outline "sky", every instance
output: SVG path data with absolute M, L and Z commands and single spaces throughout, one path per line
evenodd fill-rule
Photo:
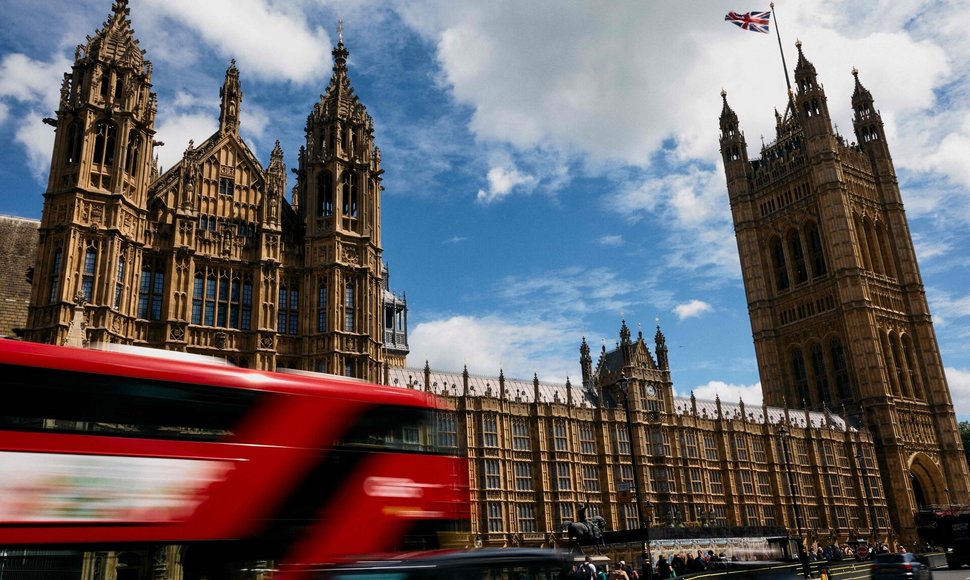
M 970 420 L 970 107 L 970 2 L 777 0 L 771 34 L 749 33 L 723 20 L 728 11 L 768 10 L 757 3 L 561 0 L 131 0 L 131 17 L 136 36 L 154 67 L 160 166 L 171 167 L 192 139 L 199 143 L 218 129 L 219 90 L 230 59 L 236 59 L 243 89 L 241 135 L 265 166 L 275 140 L 280 140 L 288 167 L 295 167 L 307 114 L 329 82 L 338 19 L 342 21 L 351 83 L 372 116 L 383 165 L 383 245 L 392 289 L 409 299 L 410 366 L 489 375 L 578 382 L 580 341 L 585 336 L 594 353 L 615 347 L 622 319 L 650 345 L 658 322 L 666 337 L 676 393 L 760 404 L 761 392 L 717 137 L 722 88 L 739 118 L 753 159 L 774 135 L 774 112 L 786 103 L 785 75 L 774 25 L 778 24 L 787 65 L 796 63 L 796 38 L 815 65 L 838 131 L 854 142 L 851 119 L 852 67 L 882 113 L 958 420 Z M 54 132 L 40 120 L 54 115 L 62 74 L 70 69 L 75 47 L 104 23 L 111 9 L 111 0 L 0 0 L 6 23 L 0 30 L 0 214 L 40 218 Z

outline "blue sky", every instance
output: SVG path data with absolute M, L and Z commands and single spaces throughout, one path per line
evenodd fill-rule
M 384 167 L 383 244 L 394 290 L 409 297 L 412 365 L 489 374 L 558 381 L 579 376 L 578 347 L 584 335 L 594 350 L 616 343 L 621 319 L 651 338 L 658 318 L 668 342 L 675 389 L 682 394 L 760 402 L 760 387 L 718 146 L 722 87 L 742 122 L 752 158 L 773 133 L 775 109 L 785 105 L 785 86 L 776 37 L 742 31 L 723 20 L 726 11 L 768 8 L 715 2 L 508 0 L 327 1 L 315 0 L 131 0 L 132 25 L 154 67 L 160 164 L 166 169 L 178 159 L 190 139 L 201 142 L 218 128 L 218 90 L 230 59 L 236 58 L 243 86 L 242 135 L 265 165 L 277 138 L 293 168 L 307 115 L 329 80 L 337 19 L 343 20 L 352 84 L 374 118 Z M 817 68 L 839 130 L 851 140 L 851 68 L 855 66 L 883 114 L 958 419 L 970 420 L 970 83 L 970 8 L 965 2 L 855 1 L 775 2 L 788 64 L 794 65 L 796 37 Z M 110 0 L 0 0 L 6 23 L 0 31 L 0 214 L 40 216 L 54 131 L 40 122 L 56 108 L 60 79 L 73 60 L 74 47 L 101 26 L 111 9 Z

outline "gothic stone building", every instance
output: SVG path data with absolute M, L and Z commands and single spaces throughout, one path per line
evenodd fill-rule
M 947 383 L 880 113 L 854 70 L 855 86 L 851 99 L 857 143 L 849 143 L 833 129 L 824 89 L 798 42 L 798 60 L 794 73 L 796 88 L 784 117 L 777 114 L 777 139 L 762 149 L 761 158 L 749 161 L 738 119 L 724 95 L 720 142 L 765 402 L 772 405 L 795 404 L 812 409 L 839 409 L 872 432 L 880 472 L 887 490 L 893 526 L 912 535 L 915 511 L 926 504 L 967 503 L 970 482 Z
M 766 400 L 760 407 L 674 396 L 665 338 L 658 327 L 653 351 L 623 323 L 615 350 L 601 349 L 596 365 L 584 339 L 580 349 L 581 385 L 522 380 L 404 367 L 407 350 L 406 303 L 389 291 L 380 242 L 382 171 L 371 118 L 350 87 L 342 38 L 336 44 L 331 84 L 310 112 L 290 200 L 281 148 L 276 146 L 265 169 L 238 134 L 243 93 L 237 68 L 230 64 L 221 91 L 219 131 L 185 150 L 182 160 L 159 176 L 154 156 L 156 99 L 151 90 L 152 69 L 131 30 L 126 1 L 118 0 L 103 28 L 78 49 L 53 119 L 56 136 L 36 251 L 28 313 L 20 331 L 27 340 L 60 343 L 78 335 L 84 343 L 117 342 L 222 356 L 242 365 L 268 369 L 288 367 L 342 374 L 440 394 L 449 410 L 439 418 L 439 441 L 469 458 L 473 518 L 466 545 L 562 545 L 561 524 L 577 517 L 576 507 L 587 502 L 615 530 L 636 529 L 648 517 L 653 526 L 783 526 L 812 542 L 828 543 L 860 537 L 891 541 L 895 532 L 912 534 L 910 507 L 935 500 L 947 484 L 956 499 L 966 496 L 966 470 L 957 465 L 960 450 L 948 395 L 881 126 L 864 89 L 857 88 L 858 132 L 871 136 L 860 146 L 847 146 L 829 129 L 824 97 L 800 58 L 797 103 L 811 111 L 779 118 L 779 137 L 759 161 L 748 162 L 737 119 L 726 103 L 721 121 L 723 151 Z M 177 551 L 169 547 L 141 560 L 155 577 L 178 577 Z M 83 577 L 102 579 L 124 553 L 87 554 Z M 617 552 L 636 562 L 636 543 Z M 633 483 L 642 496 L 639 506 L 628 498 Z
M 196 145 L 190 141 L 181 160 L 160 175 L 154 155 L 156 96 L 152 91 L 152 68 L 131 29 L 126 0 L 116 1 L 105 25 L 77 49 L 72 70 L 64 76 L 56 118 L 44 120 L 55 127 L 55 141 L 42 218 L 32 294 L 24 335 L 27 340 L 64 344 L 77 308 L 83 309 L 85 341 L 124 343 L 222 356 L 239 365 L 265 369 L 302 368 L 380 381 L 386 364 L 403 365 L 406 353 L 405 302 L 388 291 L 381 244 L 381 156 L 373 141 L 373 121 L 349 84 L 343 40 L 333 49 L 334 71 L 326 90 L 307 118 L 305 147 L 301 147 L 292 199 L 287 201 L 287 173 L 278 141 L 265 169 L 238 133 L 244 91 L 234 61 L 228 68 L 222 88 L 218 131 Z
M 410 368 L 391 368 L 388 383 L 440 394 L 453 412 L 441 415 L 438 427 L 440 441 L 469 457 L 473 531 L 468 546 L 565 545 L 560 530 L 563 522 L 575 519 L 578 506 L 589 501 L 591 512 L 604 516 L 611 531 L 639 529 L 641 517 L 627 490 L 639 489 L 647 520 L 652 527 L 725 528 L 782 526 L 818 545 L 859 538 L 893 541 L 885 495 L 876 465 L 870 432 L 830 412 L 701 400 L 674 395 L 665 338 L 658 327 L 652 353 L 641 333 L 634 338 L 624 322 L 616 349 L 602 349 L 595 366 L 585 339 L 580 347 L 581 384 L 562 384 L 495 377 Z M 636 563 L 641 555 L 639 541 L 612 547 L 612 556 Z M 653 548 L 667 553 L 678 546 L 715 547 L 711 540 L 695 540 Z

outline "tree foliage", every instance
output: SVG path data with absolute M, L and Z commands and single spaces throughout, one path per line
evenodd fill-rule
M 968 466 L 970 466 L 970 421 L 963 421 L 958 424 L 959 430 L 964 449 L 964 452 L 968 462 Z

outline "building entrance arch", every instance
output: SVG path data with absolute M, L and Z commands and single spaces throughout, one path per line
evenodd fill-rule
M 909 462 L 909 474 L 915 509 L 925 506 L 946 504 L 949 500 L 946 496 L 947 485 L 943 475 L 936 463 L 924 453 L 919 452 L 912 455 Z

